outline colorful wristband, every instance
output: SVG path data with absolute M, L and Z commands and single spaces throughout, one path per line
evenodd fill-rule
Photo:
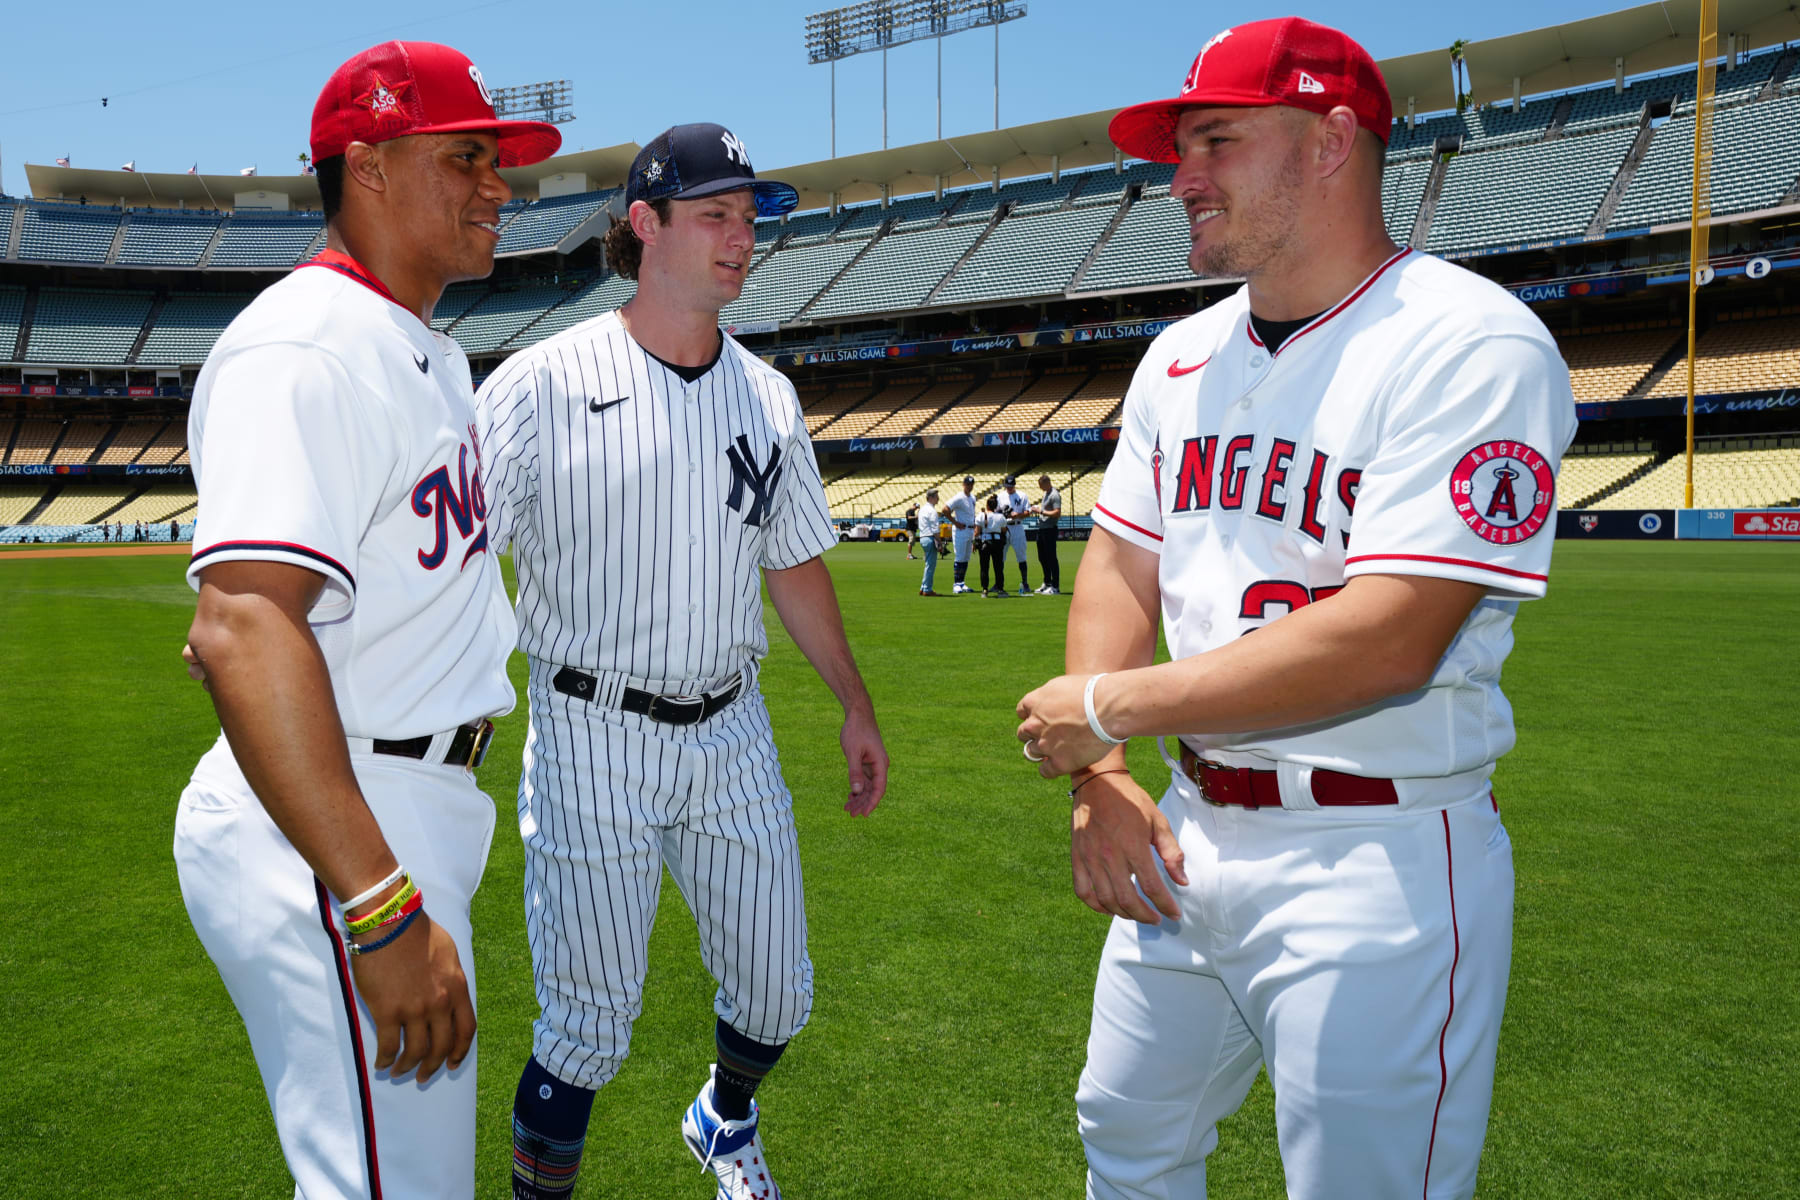
M 397 924 L 392 931 L 376 941 L 362 944 L 347 942 L 348 952 L 353 956 L 357 956 L 372 953 L 390 944 L 403 934 L 418 917 L 421 910 L 415 909 Z
M 402 887 L 379 908 L 354 920 L 345 919 L 345 930 L 352 935 L 367 933 L 385 924 L 414 897 L 421 893 L 408 874 L 404 880 Z

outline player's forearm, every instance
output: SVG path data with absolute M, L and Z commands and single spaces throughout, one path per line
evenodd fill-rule
M 210 694 L 236 761 L 272 820 L 335 897 L 355 896 L 390 873 L 396 863 L 356 783 L 325 663 L 309 628 L 266 597 L 253 594 L 221 596 L 204 594 L 188 638 L 206 671 Z
M 1452 581 L 1364 576 L 1333 597 L 1305 607 L 1211 651 L 1176 661 L 1111 675 L 1096 688 L 1095 707 L 1103 727 L 1115 737 L 1251 731 L 1286 727 L 1334 718 L 1426 686 L 1450 641 L 1483 593 L 1481 587 Z
M 831 577 L 821 557 L 795 567 L 764 572 L 767 589 L 781 622 L 808 661 L 847 712 L 858 708 L 872 711 L 872 703 L 849 646 Z
M 1160 607 L 1156 557 L 1097 528 L 1082 558 L 1070 611 L 1065 648 L 1065 670 L 1071 674 L 1089 674 L 1146 667 L 1153 662 Z

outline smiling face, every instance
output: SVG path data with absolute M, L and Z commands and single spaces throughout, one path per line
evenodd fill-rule
M 491 273 L 499 234 L 499 209 L 512 197 L 511 189 L 498 172 L 498 139 L 488 132 L 414 135 L 385 142 L 379 145 L 380 167 L 389 184 L 389 199 L 382 234 L 390 246 L 404 249 L 406 259 L 447 283 L 484 278 Z
M 633 226 L 645 244 L 639 280 L 663 291 L 685 308 L 716 312 L 740 297 L 755 245 L 756 205 L 751 191 L 744 189 L 691 200 L 673 200 L 667 224 L 658 224 L 648 205 L 643 205 L 648 221 L 637 221 L 635 204 Z
M 1190 267 L 1201 276 L 1250 276 L 1279 262 L 1297 243 L 1303 190 L 1308 183 L 1304 165 L 1304 133 L 1311 115 L 1287 108 L 1208 107 L 1188 110 L 1179 118 L 1174 139 L 1179 158 L 1170 193 L 1186 207 L 1191 236 Z

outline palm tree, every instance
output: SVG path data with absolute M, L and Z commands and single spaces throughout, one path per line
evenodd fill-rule
M 1453 64 L 1456 98 L 1456 110 L 1460 116 L 1464 111 L 1472 99 L 1467 87 L 1466 66 L 1464 55 L 1467 44 L 1466 39 L 1458 39 L 1449 46 L 1449 53 Z

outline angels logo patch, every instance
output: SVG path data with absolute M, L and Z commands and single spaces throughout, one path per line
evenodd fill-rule
M 1449 485 L 1452 503 L 1458 515 L 1476 535 L 1494 544 L 1507 545 L 1523 542 L 1537 533 L 1546 523 L 1554 503 L 1555 474 L 1544 456 L 1523 443 L 1502 440 L 1484 443 L 1467 452 L 1452 471 Z

